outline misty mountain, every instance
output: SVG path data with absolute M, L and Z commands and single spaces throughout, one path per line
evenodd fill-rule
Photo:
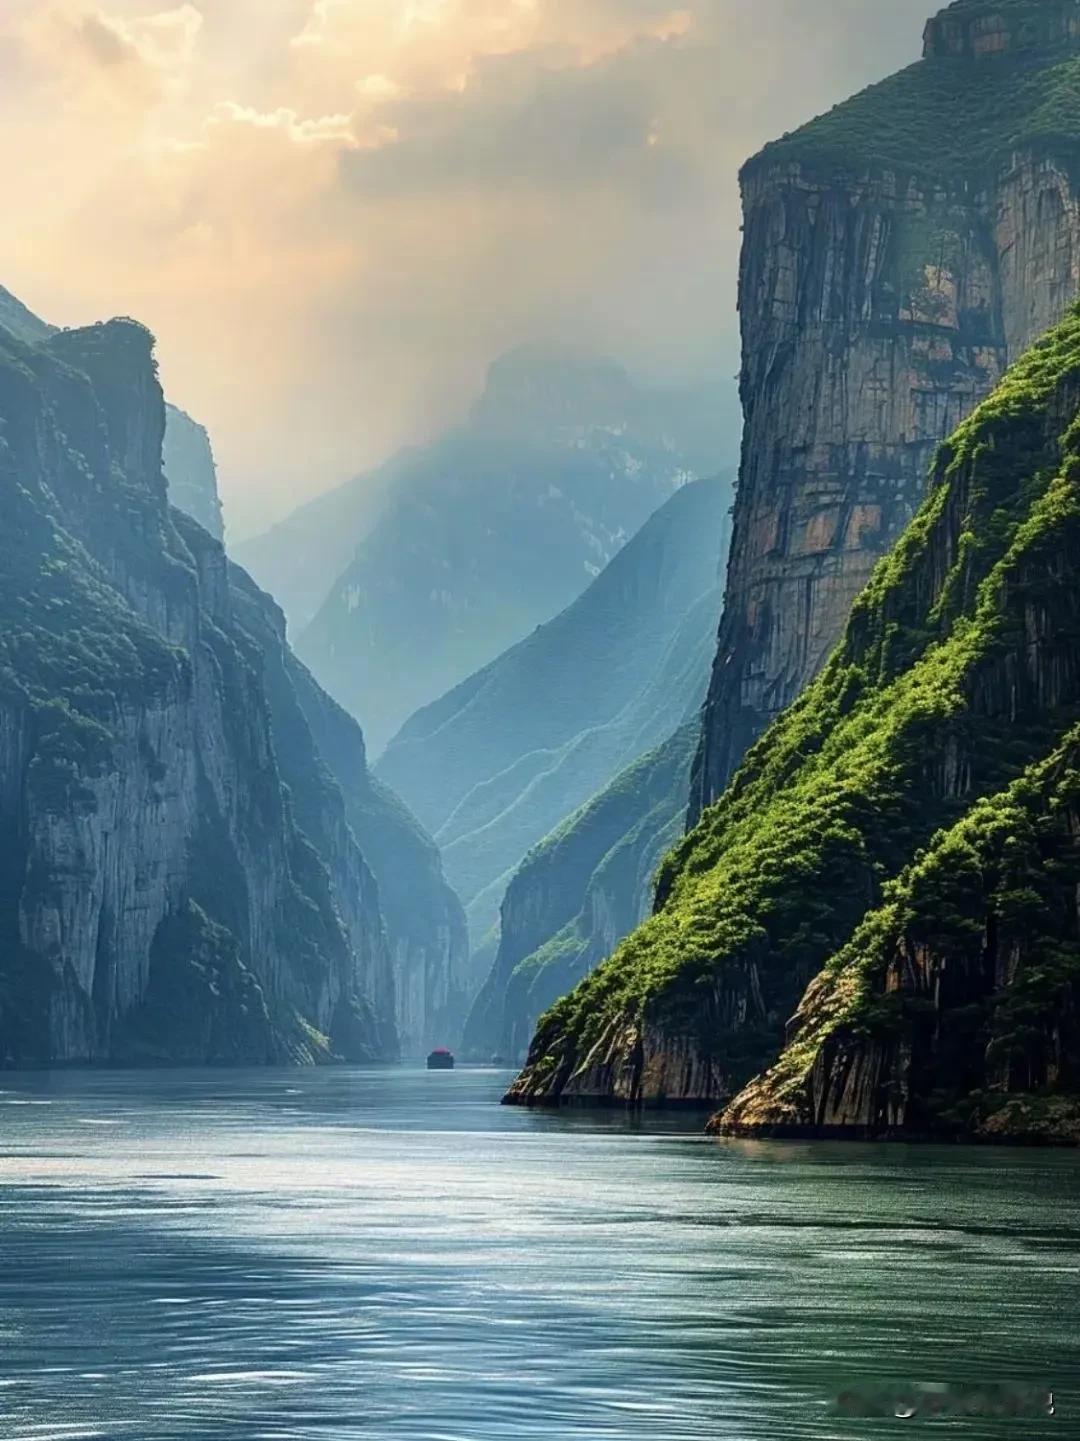
M 462 1046 L 468 1055 L 484 1059 L 497 1053 L 516 1061 L 523 1056 L 540 1016 L 610 954 L 617 944 L 650 914 L 659 864 L 684 833 L 692 763 L 701 732 L 697 714 L 664 743 L 631 765 L 532 850 L 512 878 L 502 901 L 496 959 L 470 1012 Z
M 454 690 L 410 719 L 376 765 L 376 774 L 400 793 L 441 845 L 448 876 L 466 906 L 475 945 L 486 937 L 496 921 L 505 886 L 528 851 L 630 763 L 667 739 L 680 724 L 695 716 L 704 694 L 719 615 L 721 573 L 732 488 L 724 479 L 688 483 L 668 500 L 570 607 Z
M 53 328 L 37 317 L 7 289 L 0 285 L 0 325 L 18 339 L 28 344 L 36 344 L 45 339 L 53 332 Z
M 291 636 L 300 636 L 324 604 L 336 580 L 345 572 L 357 551 L 382 516 L 397 480 L 406 478 L 421 453 L 409 448 L 391 458 L 388 462 L 303 505 L 267 531 L 230 546 L 230 552 L 243 567 L 273 594 L 287 617 Z
M 298 652 L 327 689 L 362 722 L 374 752 L 379 750 L 411 714 L 443 694 L 571 604 L 663 501 L 695 475 L 713 472 L 736 448 L 720 403 L 709 388 L 663 392 L 636 385 L 619 365 L 574 351 L 528 345 L 495 362 L 467 424 L 429 446 L 397 456 L 389 466 L 303 508 L 268 534 L 238 548 L 237 554 L 286 609 Z
M 216 467 L 209 435 L 205 428 L 183 411 L 172 405 L 166 405 L 166 425 L 163 446 L 163 465 L 169 491 L 170 502 L 200 524 L 207 532 L 219 540 L 224 540 L 224 526 L 222 508 L 218 492 Z

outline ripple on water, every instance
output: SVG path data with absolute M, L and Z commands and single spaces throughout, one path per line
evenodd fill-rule
M 0 1172 L 0 1436 L 6 1441 L 93 1437 L 147 1441 L 390 1441 L 666 1441 L 865 1440 L 867 1424 L 831 1414 L 845 1387 L 941 1380 L 963 1387 L 1000 1380 L 1057 1386 L 1065 1428 L 1080 1412 L 1080 1163 L 1071 1153 L 706 1143 L 664 1118 L 656 1135 L 622 1117 L 533 1115 L 496 1106 L 506 1077 L 462 1068 L 448 1077 L 404 1070 L 275 1073 L 74 1074 L 8 1078 L 10 1109 Z M 973 1418 L 962 1431 L 975 1441 L 1018 1435 L 1016 1425 Z M 942 1435 L 942 1427 L 906 1421 L 907 1435 Z

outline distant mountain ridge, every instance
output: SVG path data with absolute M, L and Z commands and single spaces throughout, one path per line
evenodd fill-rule
M 463 1041 L 465 1055 L 482 1058 L 497 1054 L 515 1062 L 523 1060 L 540 1015 L 587 976 L 652 910 L 657 872 L 664 857 L 683 835 L 692 761 L 699 739 L 700 724 L 696 705 L 693 716 L 671 738 L 624 770 L 529 853 L 511 879 L 502 901 L 500 932 L 494 964 L 470 1012 Z
M 560 615 L 406 723 L 376 766 L 376 773 L 406 799 L 441 845 L 448 874 L 466 906 L 475 944 L 481 944 L 496 919 L 505 888 L 526 853 L 618 774 L 696 713 L 703 696 L 719 610 L 720 572 L 725 545 L 732 488 L 725 478 L 691 482 L 676 492 L 625 546 L 586 591 Z
M 269 533 L 237 548 L 236 554 L 285 606 L 298 652 L 327 689 L 362 722 L 376 755 L 411 714 L 454 687 L 570 604 L 656 509 L 681 485 L 733 457 L 735 441 L 719 389 L 658 390 L 636 385 L 619 365 L 558 347 L 525 346 L 496 361 L 466 424 L 428 446 L 401 454 L 374 473 L 304 507 Z

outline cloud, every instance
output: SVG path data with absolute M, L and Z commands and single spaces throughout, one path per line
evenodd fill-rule
M 529 52 L 481 61 L 461 90 L 388 101 L 379 111 L 394 135 L 381 147 L 345 158 L 345 179 L 357 193 L 379 195 L 437 193 L 445 189 L 534 186 L 560 190 L 608 179 L 629 160 L 646 160 L 654 124 L 653 96 L 626 65 L 606 62 L 587 67 L 553 67 L 543 56 Z
M 191 3 L 185 3 L 173 9 L 152 14 L 126 22 L 120 19 L 107 20 L 99 15 L 99 23 L 107 24 L 136 51 L 145 63 L 169 75 L 182 75 L 193 60 L 203 24 L 203 14 Z
M 342 114 L 303 118 L 294 110 L 288 107 L 279 107 L 271 112 L 264 112 L 229 101 L 220 101 L 213 108 L 203 124 L 207 130 L 230 125 L 251 127 L 257 130 L 269 130 L 278 132 L 296 144 L 331 142 L 351 147 L 356 143 L 350 115 Z
M 450 422 L 463 410 L 494 353 L 526 339 L 600 346 L 659 379 L 733 373 L 737 366 L 738 165 L 762 143 L 916 55 L 927 0 L 868 6 L 864 0 L 675 0 L 205 0 L 175 5 L 145 0 L 8 0 L 0 16 L 0 148 L 8 208 L 20 221 L 0 232 L 0 280 L 60 324 L 121 312 L 141 315 L 158 335 L 163 374 L 173 396 L 212 427 L 234 528 L 254 528 L 292 504 Z
M 185 85 L 195 58 L 203 20 L 202 13 L 190 2 L 174 8 L 131 17 L 74 0 L 49 0 L 30 9 L 15 1 L 15 14 L 2 37 L 11 43 L 18 43 L 41 88 L 60 96 L 69 106 L 87 101 L 87 108 L 137 105 L 148 110 Z

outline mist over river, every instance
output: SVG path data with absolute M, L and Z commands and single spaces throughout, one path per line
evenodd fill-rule
M 73 1072 L 0 1076 L 0 1436 L 6 1441 L 367 1441 L 575 1441 L 702 1441 L 958 1434 L 967 1437 L 1078 1435 L 1080 1410 L 1080 1161 L 1075 1152 L 714 1142 L 700 1135 L 700 1118 L 525 1112 L 498 1106 L 507 1072 L 344 1069 L 281 1072 Z M 940 1422 L 846 1419 L 834 1407 L 845 1389 L 912 1382 L 1048 1384 L 1058 1392 L 1055 1420 Z

